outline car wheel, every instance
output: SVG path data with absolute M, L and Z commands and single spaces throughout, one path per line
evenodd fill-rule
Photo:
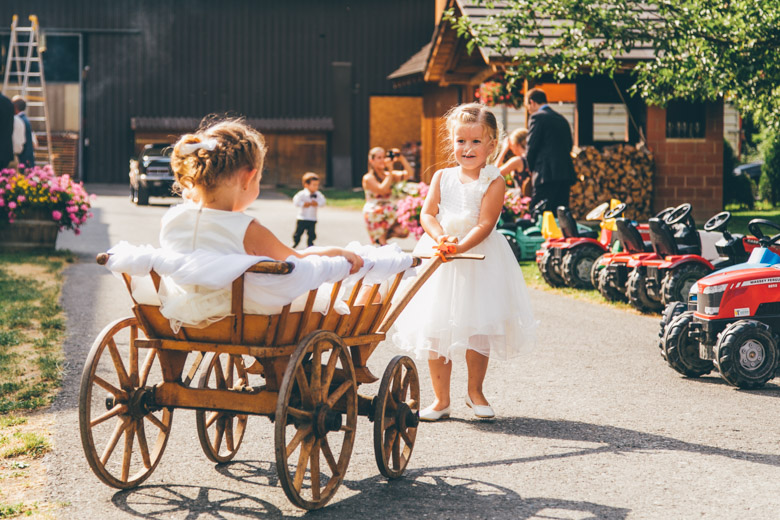
M 136 199 L 136 205 L 149 205 L 149 192 L 148 187 L 142 185 L 138 187 Z
M 664 305 L 677 301 L 687 303 L 690 289 L 695 282 L 712 271 L 704 265 L 690 262 L 682 265 L 674 269 L 668 271 L 664 277 L 661 284 L 661 298 Z
M 608 270 L 605 266 L 599 273 L 598 288 L 603 297 L 609 301 L 625 301 L 626 299 L 625 295 L 610 282 L 608 275 Z
M 688 335 L 693 317 L 693 311 L 686 311 L 675 318 L 669 325 L 664 340 L 666 359 L 670 367 L 686 377 L 694 378 L 710 373 L 713 368 L 713 362 L 709 360 L 704 360 L 699 357 L 699 345 L 697 341 L 691 339 Z
M 557 273 L 553 266 L 554 254 L 552 249 L 548 249 L 543 256 L 539 264 L 538 265 L 543 278 L 551 287 L 561 287 L 565 285 L 563 278 Z
M 658 344 L 662 357 L 666 356 L 664 344 L 664 338 L 667 326 L 679 315 L 687 310 L 687 305 L 681 302 L 672 302 L 666 306 L 664 310 L 660 321 L 659 340 Z
M 741 320 L 728 325 L 721 334 L 716 345 L 716 359 L 721 376 L 730 384 L 745 389 L 751 389 L 763 387 L 768 380 L 774 377 L 778 364 L 778 348 L 777 341 L 768 325 L 754 320 Z

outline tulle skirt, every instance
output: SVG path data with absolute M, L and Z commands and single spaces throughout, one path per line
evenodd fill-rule
M 389 341 L 404 350 L 413 351 L 418 359 L 463 359 L 467 349 L 495 359 L 504 360 L 518 356 L 534 346 L 537 323 L 534 318 L 522 272 L 505 238 L 495 231 L 467 253 L 485 254 L 485 260 L 456 260 L 442 264 L 412 298 L 387 335 Z M 425 234 L 417 244 L 414 254 L 427 255 L 431 253 L 435 242 Z M 404 293 L 403 286 L 397 294 Z M 411 283 L 412 277 L 404 282 Z

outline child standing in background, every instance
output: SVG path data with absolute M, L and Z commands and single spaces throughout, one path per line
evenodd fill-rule
M 505 184 L 498 168 L 488 163 L 494 158 L 499 136 L 498 124 L 494 115 L 483 105 L 473 103 L 456 107 L 447 114 L 447 134 L 457 166 L 436 171 L 421 212 L 421 223 L 426 233 L 415 246 L 414 254 L 429 254 L 437 245 L 448 244 L 458 253 L 468 252 L 485 255 L 485 260 L 458 260 L 442 265 L 420 289 L 398 318 L 391 340 L 403 349 L 416 351 L 419 358 L 428 360 L 435 401 L 420 412 L 420 420 L 433 421 L 449 417 L 451 412 L 450 385 L 453 359 L 465 359 L 468 375 L 465 402 L 477 418 L 491 418 L 496 415 L 482 391 L 489 360 L 502 361 L 515 356 L 534 343 L 536 326 L 522 273 L 507 242 L 495 229 L 503 204 Z
M 317 219 L 317 209 L 325 205 L 326 201 L 325 197 L 319 190 L 320 179 L 318 175 L 312 172 L 308 172 L 303 175 L 302 179 L 303 189 L 296 193 L 293 199 L 293 204 L 299 208 L 296 229 L 293 236 L 293 248 L 297 247 L 305 230 L 307 234 L 308 247 L 312 246 L 316 237 L 315 227 Z

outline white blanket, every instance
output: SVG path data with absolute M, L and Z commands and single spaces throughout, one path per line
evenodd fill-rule
M 106 266 L 115 273 L 127 273 L 134 277 L 132 288 L 133 296 L 139 304 L 161 305 L 161 313 L 170 320 L 175 331 L 183 324 L 190 326 L 205 326 L 230 314 L 230 284 L 257 261 L 271 260 L 271 258 L 237 254 L 221 254 L 200 250 L 187 254 L 146 246 L 134 246 L 124 241 L 109 249 L 110 257 Z M 292 303 L 291 311 L 303 310 L 308 291 L 319 288 L 313 310 L 328 313 L 332 284 L 342 280 L 342 290 L 334 308 L 341 314 L 349 313 L 348 307 L 342 300 L 360 278 L 370 285 L 384 282 L 399 272 L 408 270 L 412 262 L 412 256 L 404 252 L 395 244 L 377 248 L 353 242 L 346 247 L 363 258 L 365 266 L 357 273 L 349 276 L 350 264 L 344 257 L 308 256 L 304 258 L 290 256 L 285 260 L 294 266 L 292 272 L 286 275 L 251 273 L 245 279 L 244 311 L 253 314 L 278 314 L 283 306 Z M 148 274 L 153 268 L 163 279 L 159 294 L 155 292 Z

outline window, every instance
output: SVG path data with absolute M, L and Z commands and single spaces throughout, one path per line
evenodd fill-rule
M 689 139 L 703 139 L 705 136 L 705 107 L 704 103 L 693 103 L 685 101 L 673 101 L 668 104 L 666 112 L 666 138 Z
M 628 142 L 628 114 L 625 105 L 618 103 L 593 103 L 593 141 L 598 142 L 608 141 L 617 142 Z

